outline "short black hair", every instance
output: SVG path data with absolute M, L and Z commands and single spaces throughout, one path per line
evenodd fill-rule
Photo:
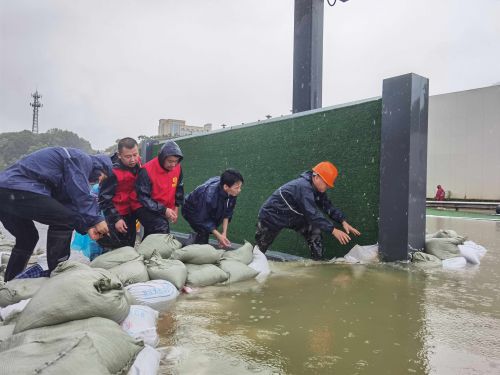
M 127 138 L 120 139 L 118 143 L 118 152 L 120 152 L 124 149 L 123 148 L 131 149 L 138 145 L 137 141 L 134 139 L 129 137 L 125 137 Z
M 240 181 L 243 183 L 244 181 L 243 177 L 240 173 L 240 172 L 234 169 L 227 169 L 221 174 L 220 179 L 220 185 L 222 188 L 225 184 L 226 185 L 230 187 L 234 185 L 236 183 Z

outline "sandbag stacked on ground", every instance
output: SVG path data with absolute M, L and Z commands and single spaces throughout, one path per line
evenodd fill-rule
M 247 265 L 251 263 L 253 259 L 253 247 L 251 243 L 245 241 L 244 245 L 234 250 L 228 250 L 223 253 L 222 260 L 235 260 Z
M 227 283 L 231 283 L 248 280 L 254 278 L 260 273 L 247 265 L 239 261 L 230 259 L 226 260 L 222 259 L 219 266 L 228 276 Z
M 179 291 L 185 284 L 187 276 L 187 271 L 186 267 L 183 262 L 179 260 L 169 259 L 163 259 L 159 253 L 155 249 L 152 255 L 149 260 L 146 261 L 147 271 L 151 280 L 158 280 L 156 279 L 171 281 L 169 282 L 173 283 Z
M 186 264 L 187 272 L 187 277 L 186 284 L 188 285 L 197 287 L 213 285 L 228 280 L 229 276 L 227 273 L 220 268 L 212 264 Z
M 99 256 L 94 259 L 89 265 L 94 268 L 98 268 L 109 269 L 127 262 L 141 259 L 141 255 L 132 247 L 127 246 L 110 251 Z
M 422 252 L 414 252 L 412 255 L 411 261 L 420 267 L 441 267 L 442 263 L 442 261 L 437 257 L 431 254 L 429 254 Z
M 170 258 L 172 252 L 182 247 L 182 245 L 173 235 L 169 234 L 150 234 L 145 238 L 137 248 L 138 253 L 144 256 L 144 259 L 149 259 L 153 254 L 155 250 L 159 253 L 161 257 L 166 259 Z
M 213 246 L 206 244 L 201 245 L 197 244 L 193 244 L 176 250 L 171 254 L 171 259 L 178 260 L 182 261 L 183 263 L 199 265 L 205 265 L 218 263 L 221 259 L 223 254 L 224 254 L 224 250 L 216 250 Z
M 35 328 L 64 323 L 70 321 L 84 319 L 91 317 L 102 317 L 110 319 L 119 323 L 125 319 L 129 311 L 129 307 L 124 290 L 120 281 L 109 271 L 102 269 L 96 269 L 83 265 L 75 266 L 72 261 L 65 261 L 56 267 L 56 275 L 47 280 L 44 285 L 32 298 L 30 302 L 22 312 L 16 324 L 15 333 Z
M 464 244 L 465 238 L 461 236 L 451 238 L 445 237 L 432 238 L 425 241 L 425 252 L 433 255 L 437 257 L 442 260 L 460 256 L 460 251 L 458 245 Z
M 4 307 L 21 301 L 22 300 L 31 298 L 49 278 L 35 278 L 33 279 L 15 279 L 8 282 L 1 286 L 0 287 L 0 307 Z
M 145 282 L 150 280 L 146 266 L 144 264 L 142 254 L 138 259 L 126 262 L 116 266 L 108 269 L 108 271 L 116 275 L 120 280 L 124 286 L 140 282 Z
M 475 265 L 479 265 L 482 257 L 486 254 L 487 250 L 482 246 L 477 244 L 472 241 L 465 241 L 463 245 L 458 245 L 459 250 L 461 255 L 470 263 Z
M 159 337 L 157 331 L 157 321 L 159 313 L 155 310 L 148 306 L 140 305 L 132 305 L 130 308 L 129 314 L 121 324 L 121 328 L 130 336 L 136 339 L 141 340 L 146 344 L 153 347 L 157 346 L 159 342 Z
M 175 300 L 179 294 L 178 290 L 171 282 L 164 280 L 152 280 L 142 283 L 138 283 L 127 286 L 125 289 L 132 298 L 132 304 L 146 305 L 151 307 L 156 310 L 163 311 L 169 308 Z
M 144 349 L 140 352 L 128 373 L 128 375 L 155 375 L 158 373 L 161 356 L 160 352 L 148 345 L 146 345 Z
M 11 337 L 13 333 L 15 326 L 15 324 L 9 324 L 7 325 L 0 325 L 0 344 Z
M 253 250 L 253 260 L 248 266 L 258 272 L 258 274 L 255 279 L 260 282 L 263 282 L 271 272 L 270 270 L 269 263 L 265 254 L 261 252 L 258 246 L 256 245 Z
M 101 374 L 101 372 L 91 372 L 101 368 L 102 373 L 121 374 L 126 373 L 131 366 L 138 354 L 143 349 L 144 344 L 125 333 L 118 324 L 108 319 L 100 318 L 90 318 L 52 326 L 33 329 L 14 335 L 0 343 L 0 356 L 3 365 L 4 359 L 8 360 L 7 364 L 16 370 L 9 373 L 39 373 L 56 373 L 66 374 L 75 373 L 92 373 Z M 98 363 L 102 367 L 92 367 L 94 362 Z M 92 362 L 90 368 L 86 365 L 85 361 Z M 61 370 L 68 370 L 65 373 Z

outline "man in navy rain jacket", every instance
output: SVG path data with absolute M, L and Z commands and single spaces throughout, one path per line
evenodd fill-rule
M 38 232 L 33 221 L 49 225 L 47 236 L 47 259 L 50 272 L 61 262 L 68 259 L 70 252 L 70 246 L 73 229 L 83 234 L 88 233 L 92 239 L 97 239 L 108 233 L 108 227 L 99 212 L 96 198 L 91 195 L 89 182 L 95 182 L 113 172 L 110 157 L 103 155 L 89 155 L 79 149 L 59 147 L 50 147 L 35 152 L 26 156 L 4 171 L 0 173 L 0 220 L 4 226 L 16 239 L 5 274 L 5 281 L 11 280 L 24 270 L 39 238 Z
M 199 186 L 191 193 L 187 197 L 182 209 L 183 216 L 195 231 L 196 235 L 194 242 L 200 244 L 207 244 L 211 233 L 217 238 L 221 247 L 229 247 L 231 244 L 227 237 L 228 224 L 232 217 L 234 208 L 236 204 L 236 197 L 240 194 L 243 182 L 243 177 L 239 172 L 233 169 L 228 169 L 222 173 L 221 177 L 212 177 L 203 184 Z M 222 224 L 222 233 L 216 229 Z
M 336 178 L 338 174 L 336 167 L 331 162 L 321 162 L 310 171 L 302 173 L 300 177 L 287 183 L 279 188 L 268 198 L 259 211 L 257 229 L 255 237 L 257 245 L 262 252 L 266 252 L 269 247 L 282 229 L 289 228 L 294 230 L 304 236 L 310 250 L 312 259 L 319 260 L 323 258 L 323 247 L 321 231 L 330 233 L 342 244 L 347 244 L 351 239 L 348 234 L 360 235 L 359 231 L 350 225 L 342 211 L 332 205 L 326 194 L 326 190 L 333 187 Z M 342 225 L 344 231 L 337 229 L 323 214 L 324 212 L 330 219 Z

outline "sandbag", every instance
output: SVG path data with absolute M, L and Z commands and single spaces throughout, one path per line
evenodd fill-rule
M 444 230 L 441 229 L 434 233 L 429 236 L 432 238 L 454 238 L 459 237 L 458 233 L 455 231 L 450 229 Z
M 163 280 L 152 280 L 142 283 L 138 283 L 130 285 L 125 288 L 132 297 L 133 299 L 133 304 L 147 305 L 154 309 L 161 311 L 167 310 L 173 303 L 179 294 L 178 290 L 171 282 Z
M 378 245 L 364 246 L 356 245 L 343 257 L 349 262 L 354 262 L 351 260 L 355 260 L 358 262 L 363 263 L 367 263 L 378 262 Z
M 144 349 L 140 352 L 128 373 L 128 375 L 154 375 L 158 374 L 161 356 L 160 352 L 150 346 L 146 345 Z
M 0 344 L 12 336 L 15 325 L 16 324 L 10 324 L 6 325 L 0 325 Z M 1 373 L 1 369 L 0 371 Z
M 130 261 L 111 268 L 108 271 L 116 275 L 120 280 L 124 286 L 140 282 L 145 282 L 150 280 L 146 266 L 144 265 L 142 255 L 138 260 Z
M 125 319 L 129 311 L 129 306 L 121 283 L 116 276 L 104 269 L 94 269 L 87 266 L 87 269 L 79 269 L 71 271 L 71 261 L 61 262 L 56 268 L 58 274 L 52 277 L 45 282 L 43 287 L 33 296 L 30 302 L 21 313 L 15 327 L 15 334 L 30 329 L 63 323 L 74 320 L 85 319 L 91 317 L 101 317 L 110 319 L 119 323 Z M 66 266 L 70 271 L 63 272 Z
M 98 359 L 110 373 L 115 374 L 124 373 L 128 370 L 138 354 L 142 350 L 144 346 L 142 342 L 131 337 L 121 329 L 120 325 L 108 319 L 100 318 L 88 318 L 90 319 L 79 320 L 57 325 L 33 329 L 13 335 L 0 344 L 0 352 L 7 350 L 11 350 L 17 347 L 24 347 L 25 353 L 29 358 L 20 358 L 18 360 L 30 362 L 32 353 L 26 350 L 26 345 L 31 343 L 38 342 L 44 343 L 53 340 L 59 340 L 64 342 L 67 338 L 70 340 L 85 334 L 90 338 L 99 357 L 90 356 L 89 360 Z M 42 351 L 51 355 L 52 353 L 46 350 L 45 346 L 40 346 Z M 80 373 L 75 367 L 70 373 Z
M 223 254 L 222 259 L 229 259 L 236 260 L 247 265 L 251 263 L 253 259 L 253 245 L 245 240 L 245 244 L 237 249 L 225 251 Z
M 222 282 L 226 281 L 229 277 L 227 273 L 220 268 L 212 264 L 205 264 L 201 265 L 191 264 L 186 264 L 187 272 L 187 277 L 186 284 L 193 286 L 207 286 L 216 284 Z
M 31 279 L 15 279 L 10 281 L 6 283 L 2 286 L 0 286 L 0 307 L 5 307 L 5 306 L 19 302 L 22 300 L 31 298 L 39 290 L 42 285 L 44 285 L 48 278 L 35 278 Z
M 243 281 L 255 278 L 258 274 L 258 272 L 252 268 L 243 263 L 236 260 L 229 259 L 227 260 L 221 260 L 219 267 L 230 276 L 226 282 L 227 283 L 232 283 L 240 281 Z
M 9 321 L 14 315 L 18 314 L 23 311 L 27 304 L 29 303 L 30 299 L 24 299 L 26 300 L 21 300 L 20 302 L 6 306 L 7 307 L 0 308 L 0 319 L 4 321 Z
M 213 246 L 206 244 L 193 244 L 174 251 L 171 256 L 171 259 L 179 260 L 185 263 L 193 264 L 197 265 L 210 264 L 214 264 L 220 261 L 223 254 L 225 250 L 216 250 Z
M 442 265 L 444 269 L 458 269 L 463 268 L 466 266 L 467 262 L 465 258 L 460 256 L 456 257 L 448 258 L 442 261 Z
M 169 259 L 173 251 L 182 247 L 182 244 L 171 234 L 149 234 L 141 243 L 137 248 L 137 252 L 142 255 L 143 255 L 145 259 L 149 259 L 153 254 L 155 250 L 160 254 L 162 258 Z
M 156 347 L 159 342 L 159 337 L 157 331 L 157 321 L 159 313 L 155 310 L 148 306 L 140 305 L 132 305 L 130 308 L 129 314 L 125 320 L 121 324 L 122 329 L 129 335 L 134 338 L 142 341 L 149 346 Z
M 435 267 L 439 266 L 439 268 L 442 264 L 442 261 L 440 259 L 433 255 L 422 252 L 414 252 L 412 255 L 411 261 L 420 267 Z
M 97 268 L 109 269 L 124 263 L 140 259 L 140 254 L 132 247 L 128 246 L 112 250 L 97 257 L 90 263 L 90 267 Z
M 256 245 L 253 250 L 253 260 L 248 266 L 258 272 L 258 274 L 255 279 L 260 282 L 264 281 L 270 273 L 269 263 L 265 254 L 261 252 L 258 246 Z
M 478 245 L 471 241 L 465 241 L 463 245 L 458 245 L 459 250 L 461 256 L 465 258 L 468 262 L 472 264 L 478 265 L 480 264 L 480 260 L 484 255 L 486 253 L 486 249 L 482 246 Z
M 182 262 L 178 260 L 168 259 L 163 259 L 157 251 L 155 250 L 149 261 L 146 261 L 147 270 L 150 278 L 152 280 L 158 279 L 170 281 L 172 283 L 180 290 L 185 284 L 187 276 L 187 271 L 186 266 Z
M 436 256 L 442 260 L 455 257 L 460 256 L 460 251 L 457 245 L 463 244 L 464 238 L 459 236 L 455 238 L 433 238 L 425 241 L 425 252 Z

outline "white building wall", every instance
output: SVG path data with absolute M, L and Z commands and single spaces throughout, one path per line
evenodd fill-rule
M 431 96 L 429 104 L 427 197 L 434 197 L 437 185 L 441 184 L 446 191 L 451 191 L 451 199 L 473 199 L 500 200 L 500 85 L 448 94 Z

